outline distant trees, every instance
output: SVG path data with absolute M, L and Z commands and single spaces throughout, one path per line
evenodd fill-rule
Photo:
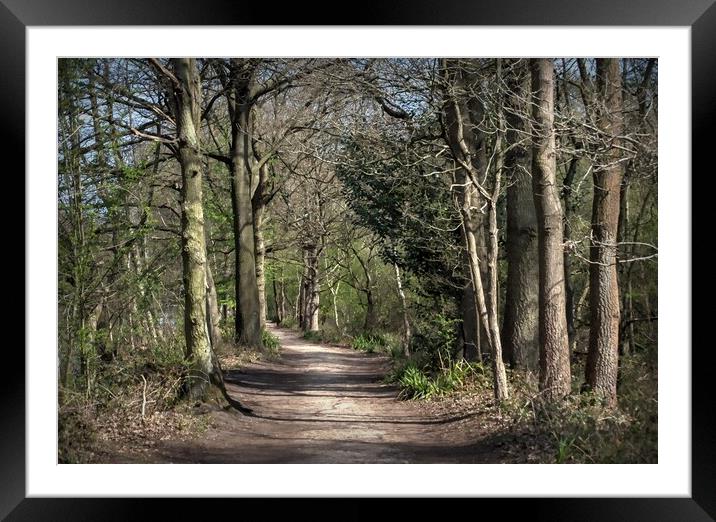
M 221 344 L 261 349 L 267 320 L 340 340 L 364 335 L 403 343 L 399 351 L 422 365 L 438 352 L 444 367 L 462 360 L 483 362 L 490 368 L 497 402 L 508 397 L 509 372 L 537 374 L 542 398 L 558 402 L 573 389 L 572 375 L 584 375 L 585 387 L 616 404 L 620 354 L 655 347 L 658 305 L 656 287 L 657 61 L 642 59 L 194 59 L 67 60 L 60 61 L 59 118 L 60 372 L 62 387 L 93 386 L 97 371 L 129 353 L 146 353 L 158 346 L 180 346 L 191 365 L 191 396 L 204 397 L 206 383 L 221 376 L 211 351 Z

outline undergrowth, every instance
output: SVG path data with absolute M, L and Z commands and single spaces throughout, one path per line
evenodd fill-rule
M 60 463 L 87 463 L 99 461 L 103 452 L 129 449 L 146 448 L 169 438 L 195 437 L 207 429 L 207 417 L 192 413 L 192 405 L 183 399 L 190 366 L 184 357 L 184 347 L 180 339 L 166 339 L 165 341 L 131 354 L 119 354 L 112 360 L 93 365 L 92 378 L 70 383 L 69 387 L 61 387 L 58 411 L 58 459 Z M 228 342 L 216 348 L 216 354 L 223 368 L 239 367 L 264 357 L 278 354 L 278 338 L 265 331 L 263 338 L 266 349 L 264 354 L 247 350 L 238 350 Z M 212 386 L 206 401 L 223 407 L 226 401 Z
M 279 356 L 279 351 L 281 346 L 279 338 L 268 331 L 264 329 L 262 332 L 262 341 L 266 354 L 271 358 L 275 358 Z
M 145 445 L 166 435 L 167 430 L 197 431 L 201 425 L 181 416 L 180 411 L 180 400 L 188 372 L 187 365 L 180 352 L 176 353 L 168 346 L 136 354 L 130 359 L 119 359 L 98 367 L 91 386 L 81 391 L 62 389 L 58 417 L 58 458 L 60 463 L 77 463 L 92 461 L 97 443 L 138 442 Z
M 327 328 L 315 331 L 307 331 L 302 334 L 303 339 L 314 342 L 332 344 L 345 344 L 348 340 L 344 334 L 335 328 Z
M 501 420 L 505 434 L 511 433 L 527 447 L 542 448 L 534 461 L 545 463 L 656 463 L 658 454 L 657 429 L 656 370 L 642 353 L 622 358 L 620 372 L 619 407 L 610 407 L 599 397 L 591 393 L 579 393 L 583 370 L 575 364 L 573 393 L 557 404 L 544 401 L 539 391 L 536 376 L 529 372 L 508 370 L 510 398 L 491 411 Z M 384 379 L 401 387 L 399 397 L 403 399 L 432 400 L 476 390 L 484 396 L 492 395 L 492 373 L 490 368 L 480 363 L 452 362 L 442 369 L 433 369 L 417 356 L 407 359 L 395 358 L 392 370 Z
M 546 463 L 656 463 L 658 454 L 657 433 L 657 391 L 656 350 L 645 349 L 620 358 L 618 397 L 618 407 L 608 407 L 601 398 L 591 393 L 580 393 L 584 372 L 583 361 L 576 360 L 572 362 L 573 392 L 561 402 L 549 403 L 542 398 L 535 373 L 508 369 L 510 398 L 491 410 L 503 427 L 505 434 L 511 433 L 530 447 L 542 449 L 534 461 Z M 400 353 L 393 353 L 393 366 L 384 381 L 400 386 L 399 397 L 403 399 L 432 400 L 476 391 L 489 402 L 493 392 L 491 365 L 463 361 L 448 349 L 455 341 L 450 322 L 437 316 L 427 322 L 413 344 L 411 356 L 406 358 Z
M 446 367 L 436 371 L 430 371 L 420 367 L 414 360 L 407 359 L 401 364 L 394 366 L 393 370 L 386 376 L 386 382 L 398 384 L 400 388 L 399 398 L 406 399 L 429 399 L 446 395 L 469 386 L 483 387 L 489 384 L 489 371 L 483 364 L 476 362 L 472 363 L 462 360 L 450 364 Z
M 351 342 L 351 348 L 366 353 L 385 353 L 392 356 L 401 352 L 401 344 L 399 339 L 392 335 L 384 333 L 377 333 L 362 333 L 353 338 Z

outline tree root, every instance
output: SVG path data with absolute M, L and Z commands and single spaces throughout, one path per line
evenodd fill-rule
M 223 370 L 218 360 L 215 356 L 212 349 L 214 371 L 210 374 L 210 382 L 219 388 L 223 396 L 230 406 L 244 415 L 254 417 L 255 415 L 251 409 L 242 405 L 238 400 L 234 399 L 229 395 L 224 382 L 223 375 Z

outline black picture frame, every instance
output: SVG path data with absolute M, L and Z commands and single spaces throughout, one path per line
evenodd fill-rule
M 7 156 L 20 160 L 14 172 L 24 171 L 24 155 L 16 153 L 25 146 L 25 94 L 26 26 L 59 25 L 343 25 L 347 22 L 354 25 L 564 25 L 691 26 L 692 101 L 692 171 L 710 173 L 716 110 L 716 5 L 713 0 L 553 0 L 548 1 L 496 0 L 468 3 L 457 0 L 401 0 L 340 5 L 332 2 L 247 3 L 225 0 L 121 0 L 0 0 L 0 98 L 3 110 L 0 145 Z M 711 383 L 710 346 L 709 342 L 671 349 L 692 349 L 692 496 L 688 498 L 590 498 L 468 499 L 467 513 L 484 513 L 484 508 L 496 508 L 511 516 L 518 510 L 533 520 L 628 521 L 702 521 L 716 519 L 716 435 Z M 4 372 L 1 381 L 0 516 L 13 520 L 126 520 L 147 516 L 146 499 L 53 499 L 25 498 L 25 358 L 18 349 L 5 351 L 5 368 L 15 368 L 14 372 Z M 210 513 L 218 515 L 223 507 L 247 509 L 276 509 L 274 499 L 219 499 L 213 500 Z M 184 499 L 158 499 L 149 501 L 162 511 L 162 519 L 189 516 Z M 378 499 L 364 499 L 337 518 L 362 518 L 383 512 Z M 424 511 L 424 499 L 413 499 L 402 509 L 403 516 Z M 452 499 L 451 510 L 461 509 L 466 500 Z M 336 512 L 328 508 L 317 516 L 336 518 Z M 20 190 L 29 198 L 23 184 Z M 345 499 L 338 503 L 358 502 Z

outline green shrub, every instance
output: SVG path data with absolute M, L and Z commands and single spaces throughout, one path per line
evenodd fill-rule
M 303 333 L 303 339 L 310 341 L 321 342 L 323 341 L 322 333 L 319 331 L 307 331 Z
M 461 360 L 438 372 L 433 375 L 428 371 L 422 369 L 411 361 L 402 366 L 397 367 L 387 376 L 387 380 L 398 384 L 401 389 L 399 396 L 406 399 L 428 399 L 432 397 L 445 395 L 464 387 L 471 382 L 483 387 L 489 386 L 489 377 L 483 365 L 479 363 L 471 363 Z
M 405 360 L 406 358 L 403 342 L 399 339 L 394 342 L 390 343 L 386 350 L 388 354 L 395 362 Z
M 431 370 L 445 369 L 451 366 L 457 346 L 457 331 L 458 319 L 451 319 L 442 314 L 436 314 L 428 317 L 419 322 L 411 343 L 412 351 L 417 355 L 421 357 Z
M 184 367 L 187 363 L 184 354 L 184 340 L 179 338 L 168 339 L 164 342 L 156 343 L 151 346 L 150 357 L 148 361 L 159 367 Z
M 401 388 L 400 397 L 410 399 L 426 399 L 434 394 L 434 386 L 430 378 L 422 371 L 414 365 L 408 365 L 402 372 L 399 378 L 398 382 Z
M 262 332 L 262 339 L 263 345 L 266 351 L 270 354 L 278 355 L 279 350 L 281 345 L 279 338 L 268 331 L 264 329 Z
M 344 342 L 345 340 L 344 336 L 339 330 L 334 327 L 329 326 L 325 328 L 320 331 L 321 335 L 321 339 L 323 342 L 330 343 L 338 344 Z
M 399 384 L 401 378 L 403 374 L 406 370 L 408 366 L 417 366 L 415 362 L 410 359 L 398 359 L 394 360 L 391 368 L 386 374 L 383 379 L 383 382 L 387 384 Z
M 353 349 L 369 353 L 373 353 L 377 351 L 380 351 L 385 348 L 388 344 L 386 337 L 380 334 L 367 334 L 363 333 L 353 339 L 351 345 Z
M 290 328 L 295 328 L 298 326 L 298 322 L 296 320 L 294 316 L 287 316 L 281 321 L 280 325 L 281 327 Z

